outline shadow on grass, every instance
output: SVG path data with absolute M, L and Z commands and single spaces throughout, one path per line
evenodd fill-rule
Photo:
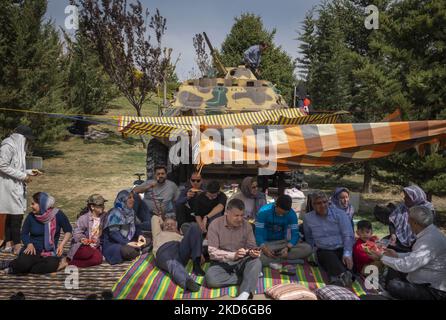
M 115 132 L 111 130 L 102 130 L 102 132 L 109 134 L 109 137 L 104 139 L 88 140 L 84 140 L 85 145 L 86 144 L 92 144 L 113 145 L 120 145 L 124 144 L 133 146 L 137 146 L 139 144 L 137 143 L 142 144 L 141 140 L 137 137 L 123 137 Z
M 317 174 L 313 173 L 308 173 L 310 174 L 305 174 L 305 180 L 308 184 L 311 189 L 318 189 L 332 193 L 338 187 L 345 187 L 354 192 L 361 192 L 363 184 L 364 183 L 360 182 L 344 179 L 346 178 L 337 179 L 337 177 L 328 173 Z M 374 192 L 381 192 L 386 189 L 382 186 L 373 184 L 372 188 Z
M 42 157 L 44 160 L 47 159 L 63 156 L 64 154 L 64 152 L 57 150 L 52 147 L 42 147 L 44 148 L 40 148 L 34 151 L 33 156 Z

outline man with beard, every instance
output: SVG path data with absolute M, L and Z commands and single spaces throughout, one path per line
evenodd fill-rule
M 167 179 L 167 170 L 165 166 L 155 166 L 155 180 L 149 180 L 133 189 L 134 193 L 144 193 L 144 199 L 142 205 L 147 207 L 151 217 L 144 217 L 142 222 L 150 221 L 150 219 L 153 214 L 160 215 L 175 216 L 175 202 L 179 195 L 179 191 L 177 185 L 173 182 Z

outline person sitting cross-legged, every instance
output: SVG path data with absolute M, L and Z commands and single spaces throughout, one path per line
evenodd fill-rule
M 354 242 L 354 236 L 350 218 L 342 211 L 332 206 L 328 206 L 328 201 L 327 197 L 324 193 L 319 191 L 312 194 L 312 203 L 314 210 L 305 215 L 304 224 L 304 232 L 307 243 L 311 245 L 316 252 L 317 259 L 319 264 L 329 275 L 331 284 L 349 287 L 353 281 L 353 277 L 351 271 L 353 267 L 352 250 Z
M 87 207 L 82 210 L 79 215 L 74 229 L 72 243 L 70 250 L 67 256 L 70 260 L 70 265 L 75 265 L 76 267 L 85 268 L 100 265 L 103 261 L 103 257 L 100 245 L 101 245 L 100 240 L 106 214 L 104 214 L 104 206 L 106 201 L 100 194 L 92 194 L 87 201 Z
M 204 276 L 204 272 L 201 268 L 202 244 L 202 231 L 196 223 L 191 223 L 184 236 L 180 235 L 177 229 L 177 222 L 172 216 L 166 217 L 163 222 L 162 216 L 154 215 L 151 220 L 153 243 L 153 253 L 155 257 L 156 265 L 161 269 L 170 274 L 175 283 L 184 289 L 195 292 L 199 291 L 200 287 L 187 272 L 185 268 L 190 258 L 193 262 L 193 272 L 197 275 Z
M 203 192 L 202 186 L 203 182 L 202 178 L 199 172 L 193 172 L 190 178 L 190 182 L 181 192 L 179 196 L 176 201 L 176 218 L 179 230 L 183 226 L 181 225 L 197 221 L 192 214 L 195 203 L 197 199 L 199 194 Z
M 220 185 L 218 181 L 211 181 L 207 184 L 205 192 L 200 193 L 194 203 L 193 212 L 197 223 L 200 227 L 203 233 L 206 233 L 209 226 L 212 221 L 223 215 L 225 208 L 227 197 L 224 193 L 220 191 Z
M 62 211 L 55 207 L 55 199 L 47 193 L 41 192 L 33 194 L 31 203 L 32 212 L 28 214 L 22 227 L 21 236 L 24 246 L 19 256 L 13 261 L 1 264 L 0 269 L 6 269 L 6 273 L 19 274 L 46 274 L 55 272 L 64 269 L 68 264 L 67 259 L 62 257 L 64 246 L 70 239 L 72 231 L 72 227 L 67 217 Z M 63 241 L 59 242 L 61 229 L 64 233 Z
M 244 205 L 242 201 L 238 199 L 233 199 L 228 203 L 225 215 L 218 218 L 209 226 L 208 235 L 209 254 L 211 259 L 211 265 L 206 273 L 206 283 L 209 288 L 217 288 L 240 284 L 238 300 L 245 300 L 251 297 L 256 289 L 257 281 L 262 268 L 260 258 L 260 251 L 256 246 L 255 240 L 252 228 L 248 222 L 244 219 Z
M 296 212 L 291 208 L 293 199 L 288 195 L 282 195 L 277 198 L 276 203 L 267 204 L 262 207 L 257 214 L 256 229 L 255 233 L 257 245 L 262 248 L 262 252 L 261 259 L 263 266 L 269 266 L 278 270 L 281 266 L 279 264 L 283 262 L 296 263 L 303 263 L 302 259 L 311 255 L 312 251 L 311 246 L 303 242 L 299 242 L 298 222 Z M 291 239 L 287 240 L 287 234 L 289 228 L 291 235 Z
M 110 210 L 104 220 L 104 225 L 101 237 L 101 245 L 102 253 L 108 263 L 112 265 L 121 263 L 124 261 L 130 261 L 139 256 L 142 247 L 145 246 L 146 242 L 145 238 L 141 235 L 139 235 L 135 223 L 135 214 L 133 209 L 135 194 L 131 191 L 127 190 L 123 190 L 118 193 L 114 203 L 114 208 Z
M 411 207 L 408 211 L 408 223 L 416 239 L 410 252 L 406 253 L 398 253 L 392 249 L 386 249 L 383 254 L 370 252 L 370 256 L 376 260 L 380 261 L 389 268 L 386 280 L 386 284 L 385 288 L 392 298 L 404 300 L 446 300 L 446 236 L 433 224 L 434 216 L 432 210 L 424 205 Z

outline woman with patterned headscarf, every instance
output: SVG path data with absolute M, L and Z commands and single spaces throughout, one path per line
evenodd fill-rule
M 416 238 L 411 229 L 408 222 L 408 216 L 409 208 L 416 206 L 424 206 L 428 208 L 433 212 L 434 212 L 433 204 L 428 201 L 425 193 L 418 185 L 413 185 L 403 189 L 404 197 L 404 202 L 399 205 L 389 216 L 390 228 L 390 245 L 394 247 L 396 251 L 400 251 L 405 252 L 409 251 Z
M 244 216 L 246 220 L 256 219 L 257 213 L 261 207 L 267 203 L 265 194 L 259 191 L 257 181 L 252 178 L 254 177 L 247 177 L 243 179 L 241 184 L 240 191 L 231 196 L 228 202 L 233 199 L 239 199 L 243 201 L 245 205 L 245 214 Z
M 127 260 L 132 260 L 140 254 L 140 249 L 145 243 L 144 237 L 139 236 L 138 241 L 132 241 L 138 236 L 136 231 L 135 220 L 135 214 L 133 209 L 134 203 L 134 193 L 127 190 L 121 190 L 118 194 L 114 203 L 114 208 L 110 210 L 105 220 L 102 236 L 102 251 L 103 255 L 110 264 L 117 264 Z
M 353 206 L 350 202 L 350 192 L 347 188 L 343 187 L 340 187 L 336 188 L 334 193 L 330 200 L 332 206 L 333 206 L 341 210 L 347 214 L 349 218 L 352 222 L 352 227 L 353 225 L 353 217 L 355 212 L 355 208 Z
M 9 273 L 18 274 L 25 274 L 29 273 L 40 274 L 52 273 L 65 268 L 68 264 L 65 258 L 61 258 L 66 243 L 70 240 L 72 232 L 72 227 L 66 215 L 59 209 L 55 207 L 55 199 L 47 193 L 39 192 L 32 196 L 33 201 L 31 205 L 32 211 L 26 218 L 22 227 L 21 236 L 24 246 L 18 258 L 12 261 L 7 267 L 3 265 Z M 64 233 L 63 239 L 59 244 L 59 238 L 62 229 Z

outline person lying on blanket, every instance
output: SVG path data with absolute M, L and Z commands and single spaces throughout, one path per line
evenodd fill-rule
M 211 265 L 206 273 L 206 283 L 209 288 L 220 288 L 240 284 L 238 300 L 247 300 L 252 296 L 256 289 L 257 281 L 262 268 L 262 264 L 259 258 L 261 251 L 257 248 L 252 228 L 248 221 L 244 220 L 244 203 L 239 199 L 232 199 L 227 206 L 225 215 L 218 218 L 209 225 L 208 238 L 209 253 L 211 260 Z
M 155 258 L 156 266 L 170 275 L 175 283 L 184 289 L 195 292 L 200 290 L 200 284 L 196 283 L 186 270 L 185 268 L 190 258 L 193 262 L 193 272 L 199 276 L 204 276 L 204 272 L 201 268 L 202 244 L 203 241 L 200 227 L 195 223 L 190 223 L 188 228 L 184 235 L 184 237 L 178 233 L 177 227 L 177 223 L 174 217 L 170 216 L 164 219 L 158 215 L 154 215 L 151 220 L 153 243 L 153 253 Z
M 55 203 L 55 199 L 47 193 L 41 192 L 33 194 L 31 203 L 32 212 L 28 214 L 22 227 L 21 234 L 22 241 L 24 245 L 18 258 L 12 261 L 7 265 L 2 264 L 2 268 L 6 270 L 6 273 L 19 274 L 45 274 L 52 273 L 65 268 L 68 264 L 66 258 L 62 258 L 64 245 L 71 239 L 72 227 L 66 215 L 59 209 L 54 207 Z M 65 231 L 63 239 L 59 244 L 59 239 L 61 230 Z
M 87 201 L 87 207 L 82 210 L 79 215 L 74 229 L 72 243 L 70 250 L 67 256 L 70 260 L 70 264 L 82 268 L 90 267 L 102 264 L 103 258 L 100 246 L 100 236 L 101 236 L 105 218 L 104 211 L 104 206 L 106 201 L 100 194 L 92 194 Z
M 276 203 L 267 204 L 261 207 L 257 215 L 257 220 L 255 223 L 256 229 L 255 234 L 257 245 L 262 248 L 261 262 L 263 266 L 269 266 L 275 269 L 282 269 L 280 263 L 287 262 L 296 264 L 304 262 L 301 260 L 311 255 L 313 249 L 307 243 L 299 242 L 298 222 L 296 213 L 292 208 L 292 198 L 288 195 L 282 195 L 277 198 Z M 291 230 L 291 238 L 288 242 L 287 237 L 288 228 Z
M 312 194 L 312 205 L 314 210 L 306 214 L 303 224 L 304 224 L 305 241 L 312 246 L 317 258 L 319 264 L 328 274 L 330 278 L 330 283 L 341 286 L 350 287 L 353 281 L 352 270 L 353 266 L 352 251 L 354 240 L 354 236 L 350 218 L 341 210 L 333 206 L 328 206 L 328 199 L 324 192 L 319 191 Z

